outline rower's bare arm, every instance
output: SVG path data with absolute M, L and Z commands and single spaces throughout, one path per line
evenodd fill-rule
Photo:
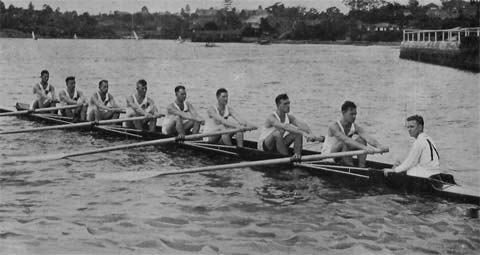
M 50 90 L 50 92 L 52 96 L 52 99 L 54 103 L 58 103 L 59 101 L 56 95 L 56 91 L 54 87 L 50 85 L 51 92 Z
M 297 127 L 293 125 L 284 123 L 281 123 L 275 116 L 271 115 L 270 115 L 268 119 L 268 121 L 270 124 L 272 126 L 279 129 L 282 129 L 289 132 L 299 134 L 305 135 L 306 133 Z
M 362 150 L 368 150 L 368 147 L 364 145 L 345 135 L 340 129 L 336 123 L 330 125 L 329 129 L 332 135 L 338 139 L 339 140 L 352 147 Z
M 203 122 L 204 120 L 198 113 L 193 105 L 189 102 L 187 102 L 187 105 L 189 108 L 193 118 L 190 118 L 196 121 L 198 121 Z
M 65 91 L 61 91 L 59 94 L 60 99 L 65 102 L 69 105 L 76 105 L 77 103 L 77 101 L 73 100 L 68 96 L 67 95 Z
M 84 92 L 78 91 L 77 92 L 79 97 L 77 101 L 78 106 L 79 105 L 83 104 L 87 104 L 87 100 L 84 94 L 82 93 Z
M 175 103 L 172 103 L 167 106 L 167 113 L 173 115 L 179 116 L 185 119 L 191 119 L 195 120 L 188 114 L 184 113 L 185 112 L 178 110 L 173 104 Z
M 387 150 L 388 152 L 388 147 L 385 146 L 380 143 L 366 132 L 365 131 L 362 126 L 357 125 L 356 128 L 358 135 L 362 138 L 369 144 L 376 148 L 386 152 Z
M 133 102 L 133 98 L 130 96 L 126 99 L 127 107 L 129 107 L 134 110 L 135 113 L 139 115 L 143 115 L 144 116 L 148 114 L 143 110 L 143 109 Z
M 152 108 L 153 115 L 157 115 L 158 113 L 158 109 L 155 104 L 153 100 L 149 98 L 147 98 L 148 101 Z
M 48 96 L 38 87 L 42 85 L 35 84 L 33 88 L 33 93 L 38 95 L 39 96 L 40 96 L 41 101 L 44 101 L 48 99 Z
M 90 100 L 97 108 L 97 109 L 102 110 L 110 110 L 110 108 L 105 106 L 104 104 L 100 102 L 100 100 L 96 97 L 96 93 L 94 94 L 93 94 Z
M 213 106 L 212 106 L 207 109 L 207 115 L 211 118 L 220 123 L 228 127 L 236 127 L 238 126 L 234 123 L 225 119 L 217 114 Z
M 232 118 L 236 120 L 239 124 L 245 127 L 251 127 L 256 129 L 259 128 L 255 125 L 251 123 L 250 123 L 239 116 L 235 110 L 231 108 L 229 108 L 230 114 Z
M 115 111 L 121 112 L 125 112 L 125 110 L 120 107 L 116 102 L 113 96 L 111 94 L 110 96 L 110 100 L 112 107 Z
M 312 132 L 307 123 L 297 118 L 292 115 L 288 115 L 290 116 L 291 123 L 297 127 L 301 130 L 309 134 L 313 133 Z

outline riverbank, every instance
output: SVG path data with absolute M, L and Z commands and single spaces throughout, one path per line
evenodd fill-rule
M 278 40 L 274 39 L 269 41 L 268 39 L 269 43 L 261 43 L 264 44 L 321 44 L 342 45 L 346 45 L 369 46 L 373 45 L 392 46 L 400 46 L 402 42 L 381 42 L 359 41 L 351 41 L 341 40 L 333 41 L 311 40 Z M 0 38 L 31 38 L 31 34 L 24 33 L 20 31 L 16 30 L 2 30 L 0 33 Z M 239 41 L 231 42 L 234 43 L 258 43 L 260 40 L 260 38 L 252 37 L 244 37 Z M 41 36 L 36 39 L 73 39 L 69 37 L 45 37 Z M 161 38 L 157 39 L 151 38 L 140 38 L 143 40 L 173 40 L 169 38 Z M 79 38 L 82 39 L 126 39 L 119 37 L 117 38 Z M 187 41 L 190 39 L 186 37 Z M 224 43 L 229 43 L 227 42 L 221 42 Z

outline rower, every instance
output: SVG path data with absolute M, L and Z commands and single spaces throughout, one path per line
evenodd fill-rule
M 326 154 L 344 151 L 350 151 L 356 149 L 365 150 L 369 153 L 373 153 L 379 150 L 386 153 L 389 148 L 381 144 L 376 140 L 365 132 L 364 128 L 355 123 L 357 112 L 357 107 L 352 101 L 345 101 L 341 107 L 342 116 L 340 120 L 332 123 L 329 125 L 326 138 L 322 148 L 322 153 Z M 333 158 L 336 163 L 353 166 L 353 157 L 344 157 L 342 158 Z M 366 154 L 362 155 L 358 155 L 358 167 L 366 167 Z M 367 144 L 374 146 L 375 148 L 368 147 Z
M 41 70 L 41 81 L 33 86 L 33 93 L 35 98 L 30 106 L 30 109 L 53 107 L 59 102 L 56 96 L 54 87 L 48 83 L 49 77 L 49 72 L 46 70 Z
M 144 116 L 148 118 L 143 120 L 129 121 L 124 124 L 129 128 L 135 128 L 141 130 L 147 130 L 151 132 L 155 132 L 157 118 L 155 116 L 158 112 L 153 100 L 146 95 L 147 89 L 147 83 L 143 78 L 136 83 L 136 88 L 137 92 L 130 96 L 128 96 L 126 101 L 127 105 L 127 110 L 126 117 Z
M 61 105 L 78 105 L 78 108 L 68 109 L 64 109 L 59 112 L 64 116 L 73 117 L 74 121 L 85 121 L 86 119 L 87 103 L 85 98 L 83 92 L 76 89 L 75 77 L 71 76 L 66 78 L 66 86 L 67 88 L 62 91 L 60 91 L 59 96 Z
M 300 160 L 303 143 L 303 136 L 305 136 L 308 141 L 323 141 L 324 137 L 316 137 L 311 131 L 307 124 L 289 113 L 290 111 L 290 102 L 287 94 L 280 94 L 275 99 L 277 110 L 269 115 L 264 123 L 258 143 L 258 149 L 261 150 L 271 152 L 277 152 L 288 157 L 289 153 L 288 148 L 293 142 L 294 146 L 294 152 L 293 159 Z
M 200 126 L 205 122 L 198 114 L 193 105 L 186 100 L 187 93 L 185 87 L 181 85 L 174 88 L 176 97 L 176 101 L 167 106 L 167 115 L 164 119 L 162 126 L 162 132 L 167 135 L 178 135 L 179 138 L 183 138 L 187 134 L 195 134 L 199 133 Z
M 416 115 L 406 118 L 406 126 L 411 137 L 415 138 L 415 140 L 407 158 L 399 165 L 391 169 L 385 169 L 385 176 L 392 172 L 398 173 L 407 172 L 408 175 L 417 176 L 428 178 L 440 173 L 440 165 L 439 154 L 436 145 L 428 135 L 423 132 L 424 128 L 424 122 L 423 117 Z
M 123 110 L 119 108 L 115 101 L 113 96 L 108 92 L 109 86 L 107 80 L 100 80 L 98 88 L 100 89 L 92 95 L 89 101 L 89 105 L 87 115 L 87 119 L 90 121 L 95 121 L 113 119 L 119 119 L 120 114 Z
M 217 100 L 217 104 L 212 106 L 208 108 L 207 113 L 208 117 L 205 122 L 203 133 L 207 133 L 220 131 L 225 130 L 229 128 L 241 128 L 256 127 L 241 119 L 234 109 L 227 105 L 228 101 L 228 91 L 224 88 L 219 88 L 216 93 Z M 232 145 L 232 136 L 235 134 L 225 134 L 223 135 L 205 137 L 204 140 L 210 143 L 215 143 L 227 145 Z M 235 136 L 237 147 L 243 147 L 243 132 L 237 132 Z

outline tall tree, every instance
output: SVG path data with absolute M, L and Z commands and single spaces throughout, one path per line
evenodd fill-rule
M 0 13 L 5 13 L 6 10 L 5 5 L 1 0 L 0 2 Z
M 386 5 L 387 2 L 384 0 L 342 0 L 342 3 L 347 6 L 352 10 L 366 11 L 381 7 L 382 6 Z

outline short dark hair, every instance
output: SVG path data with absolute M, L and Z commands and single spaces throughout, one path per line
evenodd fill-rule
M 143 86 L 146 86 L 147 84 L 147 82 L 143 79 L 141 79 L 137 81 L 137 84 L 139 84 Z
M 103 82 L 108 83 L 108 82 L 109 81 L 104 79 L 100 81 L 98 85 L 100 87 L 102 83 L 105 83 Z
M 41 76 L 43 76 L 43 74 L 49 74 L 48 70 L 42 70 L 41 72 Z
M 410 116 L 405 120 L 410 121 L 416 121 L 417 123 L 418 124 L 424 126 L 424 120 L 422 116 L 418 115 L 413 115 L 411 116 Z
M 175 87 L 174 92 L 176 93 L 180 90 L 182 89 L 185 90 L 185 87 L 183 85 L 179 85 Z
M 67 83 L 69 82 L 67 81 L 74 80 L 75 80 L 75 77 L 73 76 L 68 76 L 65 81 Z
M 228 93 L 228 92 L 225 88 L 221 88 L 216 91 L 216 95 L 217 97 L 221 95 L 223 93 Z
M 348 111 L 350 109 L 356 109 L 357 107 L 354 102 L 350 101 L 346 101 L 342 104 L 341 109 L 341 111 L 344 112 Z
M 276 106 L 277 105 L 279 105 L 282 99 L 283 100 L 288 100 L 289 98 L 287 94 L 283 93 L 284 94 L 279 94 L 275 99 Z

